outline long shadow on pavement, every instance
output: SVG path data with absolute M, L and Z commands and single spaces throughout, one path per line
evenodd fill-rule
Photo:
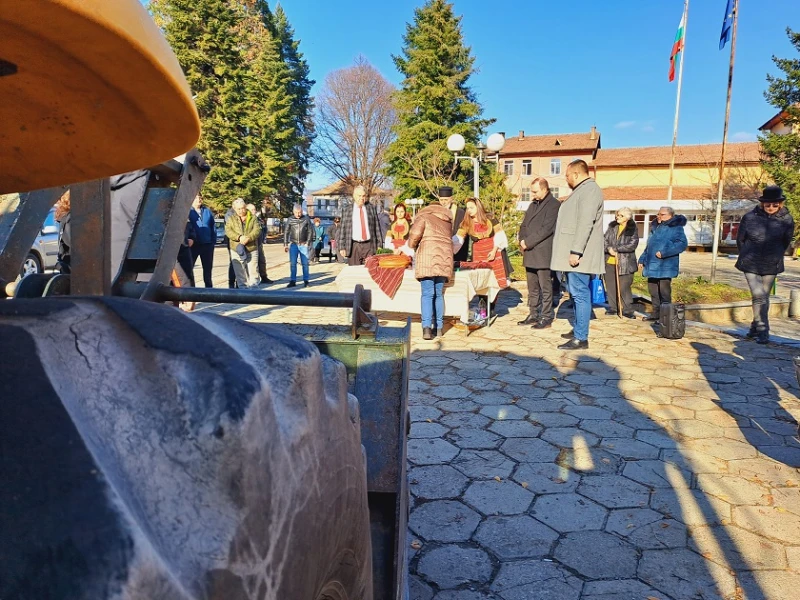
M 781 404 L 779 388 L 789 389 L 796 384 L 793 369 L 788 366 L 784 372 L 777 371 L 769 350 L 750 341 L 741 340 L 734 343 L 734 353 L 723 353 L 708 344 L 693 342 L 692 346 L 697 350 L 707 380 L 716 391 L 718 404 L 734 420 L 745 440 L 760 453 L 792 468 L 800 468 L 800 442 L 798 438 L 798 422 Z
M 509 353 L 416 350 L 412 357 L 410 396 L 412 423 L 408 452 L 412 508 L 409 524 L 411 540 L 411 598 L 418 600 L 540 599 L 555 600 L 606 600 L 626 598 L 673 600 L 739 598 L 743 588 L 749 600 L 768 599 L 751 569 L 786 568 L 784 550 L 761 537 L 756 562 L 741 547 L 748 533 L 729 526 L 731 504 L 697 489 L 694 463 L 714 462 L 714 456 L 686 458 L 667 430 L 637 407 L 665 401 L 647 392 L 649 385 L 624 378 L 619 369 L 595 357 L 580 355 L 572 368 L 558 368 L 546 360 Z

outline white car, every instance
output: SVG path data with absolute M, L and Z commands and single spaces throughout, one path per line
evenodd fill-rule
M 38 235 L 37 236 L 31 249 L 24 261 L 20 271 L 20 278 L 33 273 L 42 273 L 46 270 L 51 270 L 56 267 L 58 251 L 59 225 L 54 219 L 55 209 L 51 209 L 46 218 Z

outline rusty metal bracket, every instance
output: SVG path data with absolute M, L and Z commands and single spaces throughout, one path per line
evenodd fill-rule
M 111 219 L 110 180 L 105 178 L 71 186 L 70 198 L 71 226 L 73 239 L 80 240 L 80 244 L 73 244 L 71 251 L 71 288 L 74 295 L 86 296 L 91 295 L 108 296 L 111 291 L 111 273 L 110 258 L 111 236 Z
M 354 288 L 353 299 L 352 324 L 351 326 L 353 339 L 358 339 L 360 335 L 375 336 L 377 329 L 377 318 L 368 312 L 369 308 L 365 310 L 363 306 L 371 307 L 371 291 L 365 289 L 360 283 Z

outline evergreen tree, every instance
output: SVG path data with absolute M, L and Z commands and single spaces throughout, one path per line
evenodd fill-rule
M 414 24 L 407 24 L 402 55 L 393 57 L 396 67 L 405 78 L 395 98 L 399 124 L 395 127 L 396 139 L 387 151 L 387 173 L 392 179 L 402 198 L 420 197 L 427 198 L 434 194 L 439 185 L 446 183 L 454 186 L 456 198 L 471 194 L 471 164 L 454 165 L 452 155 L 446 148 L 446 140 L 451 134 L 460 133 L 467 142 L 466 152 L 474 152 L 476 143 L 493 120 L 481 118 L 482 109 L 468 83 L 474 63 L 470 48 L 464 45 L 459 17 L 454 16 L 452 5 L 442 0 L 428 0 L 424 6 L 415 10 Z M 489 167 L 485 166 L 484 171 L 488 177 Z
M 290 175 L 293 171 L 292 161 L 285 155 L 293 133 L 292 104 L 287 92 L 291 85 L 291 74 L 288 66 L 281 56 L 280 42 L 270 27 L 270 12 L 265 0 L 253 0 L 247 7 L 247 16 L 245 23 L 249 47 L 245 53 L 245 60 L 249 67 L 247 78 L 248 96 L 250 100 L 250 108 L 246 124 L 248 128 L 250 153 L 246 166 L 251 172 L 250 192 L 255 201 L 260 201 L 266 194 L 274 192 L 290 181 Z
M 307 63 L 299 49 L 299 41 L 294 39 L 294 32 L 282 7 L 278 3 L 273 14 L 265 13 L 265 18 L 278 42 L 280 50 L 280 55 L 286 66 L 290 75 L 287 84 L 286 95 L 291 104 L 291 117 L 292 131 L 283 142 L 280 153 L 288 159 L 287 173 L 278 190 L 278 196 L 286 200 L 282 203 L 282 210 L 288 211 L 294 202 L 302 202 L 305 179 L 309 173 L 308 169 L 311 155 L 311 147 L 314 139 L 313 104 L 311 89 L 315 82 L 309 78 L 310 71 Z
M 784 77 L 767 75 L 768 88 L 764 94 L 769 103 L 786 114 L 784 121 L 791 129 L 790 133 L 780 134 L 766 133 L 760 137 L 763 152 L 762 165 L 774 181 L 781 186 L 787 199 L 787 206 L 792 213 L 796 223 L 800 226 L 800 58 L 782 59 L 773 56 L 773 61 L 783 73 Z M 787 29 L 787 34 L 794 48 L 800 53 L 800 33 Z
M 207 203 L 218 209 L 228 206 L 238 196 L 248 196 L 242 159 L 248 156 L 247 131 L 245 124 L 247 113 L 247 95 L 244 64 L 241 49 L 246 45 L 241 25 L 243 14 L 227 0 L 151 0 L 150 8 L 159 26 L 164 30 L 167 40 L 177 56 L 195 98 L 202 125 L 202 133 L 198 148 L 213 167 L 203 187 Z

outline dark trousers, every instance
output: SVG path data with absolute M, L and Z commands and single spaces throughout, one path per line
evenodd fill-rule
M 348 258 L 348 265 L 364 265 L 367 258 L 373 254 L 372 248 L 372 244 L 370 241 L 362 242 L 353 241 L 350 254 Z
M 648 278 L 648 288 L 651 298 L 653 311 L 652 316 L 657 319 L 660 317 L 660 308 L 661 304 L 666 304 L 671 303 L 671 278 Z
M 263 283 L 268 279 L 266 265 L 266 260 L 263 245 L 263 243 L 259 243 L 257 249 L 258 247 L 258 269 L 260 278 Z
M 529 314 L 535 317 L 550 321 L 554 320 L 553 299 L 553 287 L 551 270 L 547 268 L 535 269 L 526 267 Z
M 193 271 L 193 267 L 192 254 L 188 246 L 181 246 L 178 253 L 176 269 L 175 269 L 181 282 L 182 287 L 187 287 L 186 282 L 188 282 L 192 288 L 195 286 Z
M 607 293 L 607 300 L 611 311 L 615 313 L 619 311 L 617 300 L 618 295 L 616 269 L 615 265 L 606 264 L 605 267 L 606 272 L 604 281 Z M 633 274 L 621 275 L 619 277 L 620 288 L 619 293 L 622 303 L 622 315 L 633 315 L 633 300 L 631 287 L 633 280 Z
M 192 271 L 199 256 L 202 266 L 204 284 L 207 289 L 213 287 L 212 274 L 214 251 L 214 244 L 199 244 L 195 243 L 191 248 L 192 260 Z

